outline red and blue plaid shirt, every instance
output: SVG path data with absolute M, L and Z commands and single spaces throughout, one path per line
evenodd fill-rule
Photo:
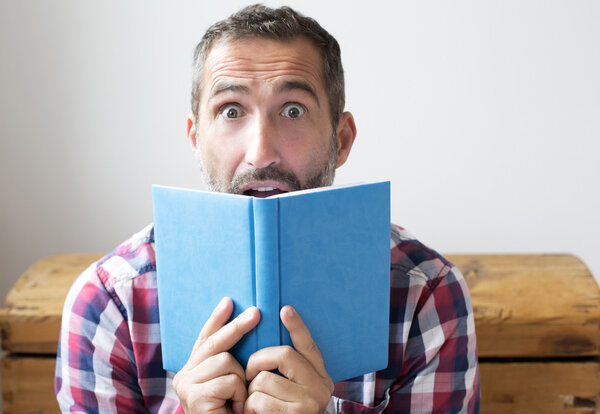
M 155 264 L 153 226 L 149 225 L 111 253 L 89 267 L 74 283 L 66 298 L 57 357 L 55 388 L 62 412 L 105 413 L 126 413 L 141 412 L 166 413 L 183 412 L 172 384 L 174 374 L 163 369 L 162 364 Z M 467 286 L 459 270 L 434 251 L 424 246 L 401 228 L 393 226 L 391 233 L 391 281 L 389 363 L 386 369 L 335 384 L 334 393 L 326 412 L 359 413 L 479 413 L 479 378 L 473 313 Z

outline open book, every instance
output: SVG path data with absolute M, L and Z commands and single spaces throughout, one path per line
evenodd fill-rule
M 187 360 L 202 327 L 220 300 L 227 295 L 234 300 L 234 317 L 250 306 L 258 306 L 262 320 L 230 352 L 245 366 L 250 355 L 261 348 L 292 343 L 288 332 L 279 319 L 279 310 L 286 304 L 292 305 L 303 319 L 322 354 L 328 374 L 336 382 L 385 368 L 388 360 L 390 275 L 390 182 L 383 182 L 339 187 L 330 187 L 287 193 L 265 198 L 157 186 L 153 186 L 154 219 L 161 343 L 164 369 L 178 372 Z

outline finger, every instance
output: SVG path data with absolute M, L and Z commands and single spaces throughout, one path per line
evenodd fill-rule
M 264 394 L 260 392 L 256 392 L 248 397 L 244 406 L 244 414 L 273 413 L 282 413 L 290 411 L 286 407 L 287 403 L 267 394 Z
M 319 375 L 325 378 L 329 378 L 324 364 L 322 355 L 318 347 L 314 341 L 308 329 L 303 322 L 299 315 L 291 305 L 285 305 L 280 312 L 280 317 L 284 325 L 289 332 L 293 345 L 297 352 L 305 358 L 312 365 Z
M 221 376 L 200 384 L 196 383 L 187 383 L 178 389 L 177 393 L 184 407 L 184 412 L 222 412 L 218 409 L 223 408 L 228 400 L 232 400 L 239 413 L 247 397 L 247 389 L 244 381 L 240 379 L 237 375 L 231 374 L 225 376 Z
M 215 308 L 203 327 L 194 346 L 194 350 L 211 335 L 227 323 L 233 311 L 233 303 L 230 297 L 224 297 Z
M 248 361 L 246 369 L 246 377 L 247 381 L 253 381 L 256 376 L 262 371 L 271 371 L 276 369 L 287 378 L 296 383 L 301 384 L 309 384 L 313 381 L 318 378 L 318 374 L 306 359 L 297 352 L 291 346 L 275 346 L 261 349 L 251 355 Z
M 260 371 L 248 386 L 248 395 L 251 395 L 257 391 L 287 402 L 294 401 L 294 396 L 298 395 L 298 385 L 283 376 L 267 371 Z
M 232 374 L 237 375 L 244 383 L 246 386 L 245 372 L 244 370 L 237 360 L 228 352 L 222 352 L 220 353 L 209 357 L 200 363 L 191 370 L 188 375 L 189 381 L 196 383 L 206 382 L 215 378 Z
M 231 409 L 232 409 L 233 414 L 243 414 L 244 410 L 245 400 L 243 401 L 232 401 Z
M 218 377 L 199 385 L 198 388 L 200 393 L 206 395 L 209 399 L 213 398 L 224 401 L 231 400 L 234 402 L 238 402 L 243 403 L 248 397 L 245 381 L 244 383 L 236 374 L 229 374 L 229 375 Z
M 194 366 L 210 356 L 227 351 L 237 343 L 243 336 L 257 325 L 260 319 L 260 311 L 255 307 L 250 307 L 240 314 L 235 319 L 228 323 L 208 337 L 205 341 L 200 344 L 197 350 L 192 353 L 190 360 Z
M 200 359 L 193 357 L 197 354 L 200 347 L 210 336 L 224 325 L 230 317 L 233 310 L 233 303 L 230 297 L 224 297 L 215 308 L 201 330 L 197 339 L 194 344 L 187 362 L 185 364 L 189 366 L 191 364 L 195 365 L 201 361 Z

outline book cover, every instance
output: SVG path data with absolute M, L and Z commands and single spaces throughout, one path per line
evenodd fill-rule
M 257 327 L 246 335 L 231 351 L 244 367 L 252 352 L 267 346 L 292 345 L 289 334 L 279 319 L 279 309 L 287 304 L 292 305 L 301 316 L 322 353 L 327 371 L 335 382 L 385 368 L 388 362 L 390 269 L 390 183 L 384 182 L 340 187 L 328 187 L 282 194 L 266 198 L 153 186 L 153 197 L 160 328 L 164 369 L 177 372 L 185 364 L 202 327 L 220 300 L 227 295 L 234 301 L 234 317 L 250 306 L 257 306 L 261 312 L 261 319 Z

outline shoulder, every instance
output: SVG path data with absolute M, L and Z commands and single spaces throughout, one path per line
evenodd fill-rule
M 421 284 L 425 284 L 429 287 L 432 288 L 444 278 L 453 267 L 452 263 L 446 259 L 436 251 L 420 242 L 405 229 L 399 226 L 392 224 L 391 229 L 391 265 L 392 277 L 397 279 L 402 278 L 416 279 Z
M 463 276 L 457 267 L 437 252 L 417 240 L 404 229 L 398 226 L 392 226 L 391 271 L 391 304 L 394 309 L 400 309 L 413 317 L 421 313 L 426 314 L 432 311 L 438 315 L 434 318 L 440 321 L 451 320 L 467 316 L 472 319 L 472 307 L 469 291 Z
M 154 249 L 154 226 L 150 224 L 124 241 L 111 252 L 89 266 L 84 272 L 80 274 L 71 287 L 65 301 L 65 309 L 88 315 L 92 314 L 100 315 L 113 304 L 125 318 L 127 302 L 131 301 L 135 295 L 135 289 L 132 289 L 133 283 L 140 276 L 145 275 L 144 285 L 155 285 L 156 267 Z
M 468 288 L 459 270 L 450 262 L 434 250 L 426 246 L 401 227 L 392 225 L 391 240 L 390 350 L 390 358 L 387 370 L 376 373 L 382 388 L 391 390 L 388 409 L 394 412 L 406 412 L 414 410 L 421 412 L 431 412 L 431 407 L 439 407 L 439 411 L 473 411 L 466 406 L 477 405 L 479 400 L 479 383 L 474 318 Z M 430 384 L 429 388 L 424 390 L 422 384 Z M 454 379 L 446 384 L 448 375 Z
M 79 407 L 86 412 L 112 410 L 115 406 L 114 396 L 118 395 L 117 406 L 128 407 L 130 412 L 146 411 L 144 404 L 146 395 L 155 395 L 157 388 L 168 391 L 153 403 L 157 405 L 176 404 L 177 398 L 172 395 L 171 377 L 162 369 L 160 346 L 160 330 L 158 321 L 153 226 L 149 225 L 129 238 L 107 255 L 91 265 L 76 279 L 66 298 L 63 312 L 56 367 L 56 388 L 57 398 L 63 411 Z M 84 390 L 92 390 L 97 397 L 90 400 Z
M 121 284 L 125 284 L 140 276 L 156 270 L 156 266 L 154 246 L 154 224 L 150 224 L 133 235 L 118 246 L 111 252 L 95 263 L 95 270 L 99 278 L 109 292 Z

